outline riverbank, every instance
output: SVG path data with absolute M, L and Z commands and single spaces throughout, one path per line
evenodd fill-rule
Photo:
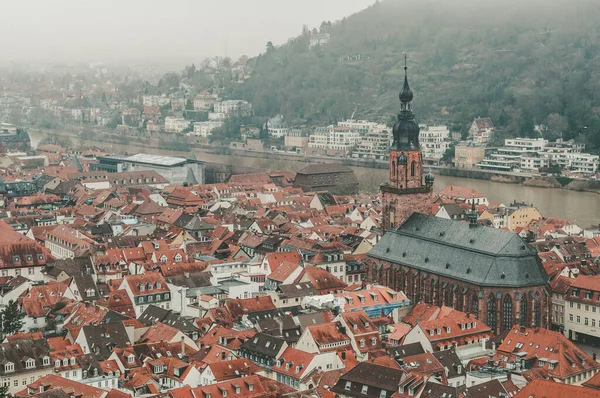
M 144 140 L 101 131 L 94 131 L 94 139 L 90 139 L 77 134 L 62 132 L 38 130 L 34 132 L 43 135 L 56 134 L 78 140 L 81 144 L 100 145 L 112 144 L 111 149 L 115 145 L 131 146 L 131 140 L 135 140 L 135 147 L 159 150 L 165 149 L 176 152 L 188 152 L 193 151 L 204 154 L 251 158 L 259 160 L 268 160 L 269 162 L 294 160 L 305 164 L 312 163 L 337 163 L 351 167 L 355 167 L 388 170 L 388 161 L 330 157 L 277 151 L 261 151 L 244 148 L 237 148 L 209 145 L 196 142 L 194 137 L 183 136 L 184 141 L 168 141 L 162 142 L 157 139 Z M 600 193 L 600 181 L 592 180 L 580 180 L 526 175 L 508 172 L 494 172 L 482 170 L 452 168 L 433 165 L 427 165 L 426 168 L 434 174 L 455 177 L 483 180 L 506 184 L 518 184 L 532 187 L 566 189 L 575 191 Z M 101 137 L 103 141 L 97 141 Z
M 448 175 L 442 175 L 436 170 L 437 175 L 435 179 L 434 189 L 437 193 L 446 186 L 452 185 L 472 188 L 486 195 L 490 200 L 497 201 L 507 204 L 517 201 L 532 204 L 546 217 L 557 217 L 569 219 L 584 227 L 600 224 L 600 202 L 599 197 L 596 193 L 578 192 L 569 189 L 551 188 L 540 188 L 517 183 L 498 182 L 491 178 L 487 179 L 468 178 Z M 270 158 L 257 158 L 227 154 L 206 153 L 198 151 L 196 154 L 198 158 L 210 163 L 214 163 L 266 170 L 284 170 L 297 171 L 305 167 L 307 163 L 302 157 L 294 156 L 283 157 L 277 160 Z M 191 150 L 183 151 L 146 146 L 142 147 L 138 144 L 112 144 L 97 140 L 83 140 L 82 145 L 95 145 L 116 153 L 129 153 L 146 152 L 152 154 L 168 156 L 188 156 Z M 374 168 L 354 166 L 350 166 L 354 171 L 359 181 L 359 188 L 362 193 L 378 193 L 380 184 L 389 180 L 389 173 L 387 168 Z M 43 137 L 39 133 L 30 134 L 34 147 Z M 71 136 L 75 145 L 81 144 L 79 139 L 75 136 Z

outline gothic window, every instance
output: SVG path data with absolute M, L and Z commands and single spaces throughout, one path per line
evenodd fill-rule
M 396 174 L 396 162 L 394 161 L 392 161 L 392 175 L 395 176 Z
M 527 298 L 526 294 L 523 294 L 520 301 L 520 326 L 525 327 L 527 327 L 527 321 L 528 311 L 527 307 L 528 303 L 527 302 Z
M 449 285 L 448 285 L 445 290 L 445 294 L 444 301 L 446 302 L 443 304 L 449 307 L 453 307 L 453 294 L 452 287 Z
M 535 299 L 534 304 L 533 312 L 534 318 L 534 327 L 540 327 L 541 325 L 541 314 L 540 301 L 539 297 Z
M 490 328 L 494 333 L 496 331 L 497 323 L 497 301 L 495 295 L 491 293 L 488 299 L 487 323 Z
M 411 177 L 414 177 L 415 175 L 416 163 L 417 162 L 413 161 L 411 163 Z
M 455 293 L 456 294 L 456 298 L 455 309 L 459 311 L 463 311 L 463 296 L 462 292 L 459 291 L 460 287 L 457 287 L 457 289 Z
M 473 313 L 475 317 L 478 317 L 479 305 L 479 300 L 477 292 L 476 292 L 472 294 L 471 311 Z
M 512 309 L 512 301 L 511 297 L 507 294 L 504 298 L 503 302 L 502 325 L 502 329 L 503 331 L 511 329 L 512 325 L 513 312 Z

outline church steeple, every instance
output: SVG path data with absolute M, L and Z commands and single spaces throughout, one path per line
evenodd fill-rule
M 403 86 L 399 94 L 399 98 L 401 103 L 400 113 L 398 115 L 398 119 L 393 128 L 393 141 L 391 150 L 402 150 L 419 149 L 419 128 L 412 112 L 412 107 L 413 93 L 409 86 L 407 72 L 407 58 L 405 53 L 405 64 L 404 69 L 405 73 Z
M 405 74 L 404 79 L 404 83 L 401 91 L 399 95 L 399 99 L 400 99 L 402 106 L 411 102 L 413 98 L 413 94 L 409 86 L 408 82 L 407 71 L 408 67 L 407 66 L 407 57 L 405 53 L 405 63 L 404 70 Z
M 384 230 L 396 228 L 414 212 L 430 214 L 432 209 L 434 176 L 430 174 L 423 176 L 423 167 L 422 154 L 419 144 L 419 129 L 412 111 L 413 93 L 409 85 L 408 76 L 407 58 L 405 54 L 404 77 L 404 82 L 399 94 L 401 106 L 396 123 L 393 128 L 393 141 L 389 154 L 389 182 L 382 184 L 381 188 L 383 211 L 383 219 L 382 226 Z

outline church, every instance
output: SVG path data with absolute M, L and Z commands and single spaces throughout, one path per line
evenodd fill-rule
M 369 253 L 368 280 L 404 292 L 413 302 L 447 306 L 475 315 L 496 333 L 507 331 L 514 325 L 529 327 L 548 327 L 550 296 L 546 287 L 549 279 L 535 250 L 518 235 L 507 231 L 481 226 L 477 221 L 477 213 L 472 209 L 467 222 L 442 219 L 430 215 L 434 199 L 433 188 L 434 179 L 432 175 L 423 175 L 422 158 L 419 142 L 419 129 L 412 111 L 413 94 L 408 84 L 407 69 L 405 65 L 405 79 L 400 95 L 400 113 L 393 129 L 393 142 L 390 149 L 389 182 L 381 185 L 384 236 Z

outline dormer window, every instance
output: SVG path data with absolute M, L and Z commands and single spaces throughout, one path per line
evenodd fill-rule
M 26 255 L 26 261 L 30 262 L 33 261 L 33 256 L 31 255 Z
M 55 363 L 55 367 L 57 368 L 61 366 L 61 362 L 60 360 L 56 360 Z
M 64 358 L 63 361 L 63 366 L 68 366 L 69 363 L 67 358 Z
M 18 263 L 20 263 L 20 257 L 16 255 L 14 256 L 13 257 L 13 262 Z
M 450 327 L 446 327 L 446 331 L 447 333 L 451 333 L 451 328 Z
M 129 355 L 128 358 L 128 363 L 134 363 L 135 358 L 134 355 Z
M 43 261 L 44 259 L 44 255 L 42 254 L 38 254 L 37 257 L 38 261 Z
M 360 341 L 360 347 L 363 348 L 365 347 L 365 341 L 366 340 L 362 339 Z
M 12 363 L 9 363 L 5 364 L 4 368 L 5 372 L 10 372 L 14 371 L 14 364 Z
M 155 286 L 157 289 L 161 289 L 161 284 L 160 282 L 156 282 L 155 285 Z
M 434 336 L 435 332 L 433 329 L 429 331 L 429 335 L 432 336 Z
M 375 346 L 377 343 L 377 338 L 373 337 L 371 340 L 372 345 Z
M 436 334 L 439 335 L 441 334 L 441 329 L 439 328 L 436 329 Z
M 26 367 L 27 369 L 31 369 L 35 367 L 35 361 L 31 358 L 26 361 Z
M 70 360 L 70 364 L 73 365 L 75 365 L 75 357 L 72 357 Z

